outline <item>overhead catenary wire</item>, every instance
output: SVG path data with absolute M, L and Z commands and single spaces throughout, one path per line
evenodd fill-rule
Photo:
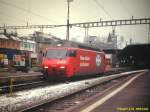
M 107 16 L 109 16 L 113 21 L 114 19 L 110 14 L 104 7 L 103 5 L 96 0 L 93 1 L 104 11 Z M 125 32 L 123 33 L 127 36 L 126 32 L 120 27 L 118 28 L 123 32 Z M 112 30 L 114 27 L 113 25 Z
M 5 13 L 0 11 L 0 14 L 4 16 L 9 17 L 4 19 L 8 19 L 16 22 L 17 24 L 18 21 L 24 23 L 25 21 L 25 20 L 18 18 L 15 16 L 11 16 Z
M 109 13 L 104 7 L 104 6 L 100 4 L 97 0 L 94 0 L 94 1 L 104 12 L 108 17 L 109 15 L 109 18 L 113 19 L 113 18 Z
M 4 27 L 4 25 L 6 25 L 6 23 L 3 22 L 5 21 L 6 19 L 9 20 L 7 23 L 7 24 L 12 24 L 12 22 L 11 21 L 13 21 L 13 23 L 18 23 L 18 22 L 16 22 L 17 21 L 9 18 L 5 18 L 4 20 L 3 18 L 0 18 L 1 23 L 0 26 Z M 0 29 L 0 30 L 4 30 L 4 28 L 3 29 Z M 10 21 L 10 20 L 12 20 Z
M 124 9 L 129 16 L 132 17 L 134 15 L 130 12 L 132 11 L 130 10 L 126 7 L 125 2 L 124 4 L 122 0 L 120 0 L 120 5 L 121 3 L 122 8 L 124 8 Z
M 30 10 L 29 12 L 29 10 L 16 5 L 9 2 L 8 2 L 1 0 L 0 1 L 0 3 L 11 6 L 12 7 L 16 8 L 20 10 L 31 14 L 38 17 L 43 18 L 41 19 L 51 22 L 49 21 L 55 22 L 55 21 L 46 17 L 36 13 Z

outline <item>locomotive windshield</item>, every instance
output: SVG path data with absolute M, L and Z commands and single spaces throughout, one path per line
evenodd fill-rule
M 49 49 L 51 50 L 47 50 L 45 57 L 48 58 L 57 59 L 61 59 L 66 57 L 67 50 L 63 49 L 65 50 L 61 49 Z

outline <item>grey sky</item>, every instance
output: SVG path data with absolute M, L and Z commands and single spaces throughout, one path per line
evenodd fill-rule
M 26 25 L 27 21 L 30 24 L 66 24 L 67 12 L 67 0 L 0 0 L 0 25 L 2 26 L 3 24 L 10 25 Z M 74 0 L 74 1 L 70 3 L 70 22 L 73 23 L 78 22 L 99 21 L 101 17 L 103 19 L 101 20 L 124 19 L 128 19 L 134 16 L 134 18 L 141 18 L 150 17 L 150 0 Z M 147 42 L 148 34 L 148 25 L 139 25 L 137 26 L 126 26 L 116 27 L 116 31 L 117 35 L 122 35 L 126 37 L 124 38 L 128 41 L 131 36 L 136 42 Z M 89 35 L 104 36 L 108 35 L 109 31 L 111 31 L 113 27 L 108 27 L 104 28 L 94 28 L 90 29 L 89 34 Z M 47 29 L 43 30 L 46 32 L 50 32 L 55 35 L 60 37 L 65 38 L 66 34 L 66 28 L 57 28 L 53 29 Z M 73 29 L 72 27 L 70 36 L 75 37 L 84 36 L 84 29 L 74 28 Z M 20 33 L 24 32 L 28 32 L 30 33 L 34 30 L 20 30 Z

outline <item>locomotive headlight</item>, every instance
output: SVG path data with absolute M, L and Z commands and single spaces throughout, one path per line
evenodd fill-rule
M 47 67 L 49 66 L 44 66 L 45 69 L 49 68 Z
M 60 69 L 65 69 L 65 66 L 60 66 Z

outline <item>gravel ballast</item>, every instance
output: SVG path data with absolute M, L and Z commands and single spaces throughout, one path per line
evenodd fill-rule
M 127 72 L 113 75 L 105 77 L 102 77 L 90 79 L 85 80 L 76 82 L 65 83 L 51 86 L 41 87 L 29 90 L 26 90 L 14 93 L 12 94 L 14 95 L 10 96 L 8 94 L 1 96 L 0 97 L 0 112 L 7 112 L 22 111 L 35 106 L 42 104 L 46 102 L 50 102 L 63 97 L 74 93 L 82 90 L 93 86 L 110 80 L 115 78 L 123 76 L 134 73 L 142 72 L 145 70 L 139 70 L 137 71 Z

